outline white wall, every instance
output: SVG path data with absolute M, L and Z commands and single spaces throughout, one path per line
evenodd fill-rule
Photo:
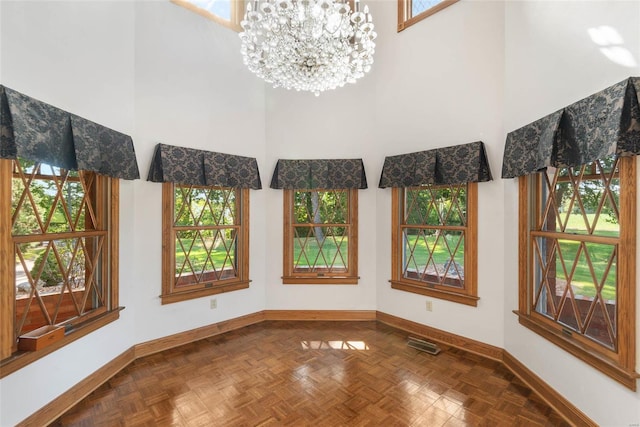
M 462 2 L 453 5 L 400 33 L 395 32 L 395 2 L 375 3 L 376 23 L 380 27 L 379 49 L 375 63 L 378 93 L 373 114 L 375 118 L 375 174 L 371 180 L 376 186 L 384 156 L 466 143 L 481 140 L 485 143 L 494 181 L 478 184 L 479 201 L 478 266 L 478 307 L 473 307 L 390 289 L 391 189 L 377 189 L 376 224 L 378 273 L 376 278 L 378 310 L 497 346 L 503 347 L 502 313 L 503 309 L 503 279 L 497 272 L 502 270 L 503 249 L 500 243 L 503 235 L 501 197 L 503 183 L 499 178 L 503 141 L 502 129 L 503 51 L 503 4 L 499 2 Z M 427 299 L 433 300 L 433 312 L 427 312 L 424 304 Z
M 130 135 L 134 129 L 134 46 L 134 17 L 132 3 L 98 3 L 10 2 L 2 1 L 0 5 L 2 42 L 0 49 L 2 84 L 19 91 Z M 120 301 L 127 309 L 122 312 L 119 320 L 53 353 L 2 379 L 0 386 L 2 397 L 0 404 L 0 426 L 10 426 L 20 421 L 121 353 L 135 343 L 132 275 L 135 268 L 133 249 L 127 236 L 133 235 L 135 182 L 123 182 L 121 186 L 121 206 Z
M 640 2 L 610 1 L 603 2 L 577 1 L 573 2 L 508 2 L 505 11 L 505 47 L 506 65 L 504 123 L 507 132 L 515 129 L 580 99 L 629 77 L 640 75 Z M 599 424 L 611 426 L 634 425 L 640 423 L 640 397 L 569 354 L 521 326 L 511 310 L 517 309 L 517 180 L 506 180 L 504 185 L 505 215 L 504 269 L 505 273 L 505 305 L 504 316 L 506 349 Z M 622 37 L 610 46 L 600 46 L 592 40 L 588 31 L 607 25 Z M 623 64 L 612 61 L 607 55 L 611 56 Z
M 134 139 L 142 173 L 146 179 L 155 144 L 162 143 L 246 156 L 256 157 L 261 171 L 265 170 L 264 107 L 264 85 L 244 68 L 239 52 L 240 42 L 237 33 L 170 2 L 135 2 L 135 128 Z M 250 276 L 253 281 L 248 289 L 217 295 L 217 310 L 210 310 L 208 297 L 177 303 L 162 305 L 159 298 L 161 282 L 161 185 L 143 180 L 135 182 L 138 190 L 134 240 L 139 267 L 135 273 L 136 341 L 142 342 L 262 310 L 264 306 L 264 273 L 266 261 L 262 250 L 265 232 L 263 211 L 266 190 L 250 191 L 251 224 L 250 235 Z
M 505 133 L 640 71 L 611 62 L 586 35 L 589 28 L 609 25 L 619 30 L 637 63 L 640 59 L 640 2 L 516 2 L 462 1 L 402 32 L 396 33 L 396 0 L 369 1 L 379 36 L 374 70 L 354 85 L 319 96 L 268 88 L 242 67 L 237 34 L 168 2 L 4 2 L 0 0 L 0 83 L 133 136 L 142 179 L 121 185 L 121 304 L 127 307 L 120 320 L 0 380 L 0 426 L 14 425 L 134 344 L 266 309 L 378 310 L 507 349 L 592 418 L 603 425 L 626 425 L 640 422 L 638 396 L 520 326 L 511 311 L 517 307 L 517 189 L 514 181 L 499 179 Z M 425 297 L 390 289 L 390 190 L 377 188 L 384 156 L 476 141 L 485 143 L 495 181 L 479 184 L 479 302 L 476 308 L 433 299 L 433 312 L 425 312 Z M 206 298 L 162 306 L 159 301 L 161 252 L 161 185 L 145 181 L 154 145 L 158 142 L 257 157 L 264 189 L 251 192 L 251 288 L 217 296 L 219 309 L 212 311 Z M 359 191 L 359 285 L 281 285 L 282 192 L 268 187 L 277 158 L 333 158 L 362 157 L 370 188 Z

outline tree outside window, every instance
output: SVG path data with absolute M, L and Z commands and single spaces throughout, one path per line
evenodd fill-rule
M 285 229 L 284 283 L 357 283 L 357 189 L 317 190 L 284 190 L 285 206 Z
M 519 315 L 521 323 L 537 332 L 626 385 L 635 389 L 635 380 L 631 370 L 635 363 L 633 331 L 633 290 L 635 286 L 635 159 L 614 156 L 598 160 L 588 165 L 574 167 L 548 168 L 544 171 L 521 178 L 520 189 L 521 207 L 529 206 L 525 211 L 520 213 L 521 228 L 527 232 L 521 234 L 521 267 Z
M 14 304 L 2 307 L 2 321 L 12 324 L 13 338 L 3 342 L 3 357 L 17 351 L 17 338 L 21 335 L 45 326 L 64 326 L 69 334 L 77 327 L 111 312 L 117 313 L 117 270 L 113 261 L 117 218 L 113 217 L 112 195 L 117 197 L 118 181 L 86 171 L 72 171 L 42 163 L 19 159 L 1 161 L 2 176 L 8 179 L 1 185 L 10 187 L 10 215 L 3 215 L 0 226 L 11 232 L 5 234 L 12 240 L 0 242 L 13 256 L 13 267 L 5 285 L 13 287 L 2 291 L 13 295 Z
M 419 187 L 393 188 L 393 234 L 392 287 L 398 289 L 446 299 L 471 305 L 476 305 L 476 223 L 477 183 L 469 183 L 460 185 L 431 185 Z
M 163 303 L 167 303 L 249 287 L 248 273 L 248 189 L 238 189 L 218 187 L 180 185 L 171 183 L 163 183 L 163 203 L 165 207 L 163 214 L 164 229 L 163 236 Z

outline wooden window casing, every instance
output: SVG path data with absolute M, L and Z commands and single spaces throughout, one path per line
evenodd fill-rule
M 421 0 L 398 0 L 398 26 L 397 31 L 399 32 L 446 8 L 447 7 L 453 5 L 460 0 L 443 0 L 431 7 L 426 9 L 416 15 L 412 14 L 414 2 L 418 2 Z
M 0 160 L 0 246 L 1 270 L 6 273 L 0 276 L 1 367 L 3 377 L 73 341 L 119 318 L 118 293 L 118 230 L 119 180 L 84 171 L 72 172 L 31 162 Z M 16 344 L 19 335 L 46 325 L 64 326 L 65 330 L 64 338 L 40 350 L 29 352 L 19 351 Z
M 186 186 L 170 183 L 163 183 L 163 229 L 162 280 L 162 304 L 172 303 L 200 297 L 228 292 L 249 287 L 249 189 L 233 189 L 222 187 L 212 187 Z M 188 194 L 193 191 L 201 196 L 205 195 L 206 200 L 199 213 L 184 204 L 176 211 L 176 198 L 181 194 Z M 210 194 L 225 194 L 222 206 L 211 201 Z M 196 260 L 194 249 L 201 244 L 205 259 Z M 218 255 L 222 254 L 223 260 L 214 261 L 216 248 L 224 249 Z M 192 233 L 194 238 L 181 238 L 182 233 Z M 180 252 L 184 255 L 184 260 L 177 263 L 177 258 Z M 203 213 L 207 210 L 211 217 L 205 221 Z M 223 219 L 224 214 L 233 219 L 230 221 Z M 187 218 L 187 224 L 179 218 Z M 196 265 L 202 263 L 201 267 Z
M 391 287 L 396 289 L 477 307 L 477 221 L 477 182 L 468 184 L 447 186 L 432 186 L 392 189 L 392 272 Z M 433 200 L 417 213 L 424 221 L 408 223 L 408 206 L 407 193 L 413 191 L 437 191 L 450 189 L 451 199 L 447 200 L 449 205 L 445 212 L 440 213 L 436 212 L 438 224 L 430 223 L 426 219 L 430 211 L 437 210 Z M 424 256 L 420 257 L 414 254 L 418 239 L 422 238 L 427 248 L 427 234 L 435 232 L 438 237 Z M 441 274 L 434 256 L 435 246 L 439 243 L 448 250 L 448 262 L 443 263 L 445 273 Z M 447 219 L 454 210 L 458 210 L 460 223 L 455 225 L 447 224 Z M 416 242 L 412 245 L 404 238 L 412 229 L 417 232 Z M 456 242 L 450 245 L 446 242 L 447 232 L 460 235 Z M 459 206 L 456 194 L 466 194 L 465 206 Z M 464 259 L 462 267 L 455 260 L 457 256 L 459 260 L 461 251 Z M 436 274 L 426 273 L 430 265 Z M 409 269 L 411 263 L 417 268 Z M 455 280 L 447 277 L 458 276 Z M 408 251 L 405 244 L 409 246 Z
M 331 190 L 295 190 L 283 189 L 284 209 L 283 233 L 284 237 L 283 275 L 282 279 L 284 284 L 357 284 L 359 279 L 358 274 L 358 222 L 357 189 Z M 339 193 L 345 195 L 344 200 L 347 206 L 341 206 L 345 213 L 342 221 L 330 221 L 334 218 L 331 213 L 318 214 L 322 207 L 322 196 L 314 212 L 307 212 L 308 221 L 299 221 L 296 215 L 297 204 L 295 200 L 297 192 L 299 200 L 302 194 L 312 194 Z M 335 245 L 338 250 L 329 254 L 323 250 L 325 241 Z M 323 239 L 318 240 L 315 235 L 318 228 L 328 230 Z M 317 243 L 319 247 L 318 254 L 313 256 L 308 248 Z M 346 248 L 347 254 L 343 254 Z
M 586 167 L 559 170 L 555 173 L 546 171 L 519 178 L 519 309 L 515 312 L 523 325 L 634 391 L 638 375 L 635 371 L 636 229 L 636 157 L 620 157 L 608 173 L 601 160 Z M 588 195 L 589 181 L 604 183 L 594 212 L 588 213 L 582 198 Z M 599 231 L 598 224 L 605 216 L 603 205 L 617 218 L 618 230 L 613 232 Z M 584 230 L 574 230 L 569 224 L 569 215 L 576 215 L 588 225 Z M 568 199 L 557 193 L 563 184 L 571 192 Z M 578 269 L 588 272 L 588 287 L 578 275 Z M 583 287 L 596 294 L 592 296 L 581 294 Z M 575 255 L 566 248 L 578 247 Z M 596 251 L 607 256 L 596 255 Z
M 211 12 L 197 6 L 189 0 L 171 0 L 172 3 L 185 8 L 202 16 L 219 24 L 238 32 L 244 31 L 240 25 L 245 13 L 245 1 L 241 0 L 230 0 L 230 19 L 226 19 Z

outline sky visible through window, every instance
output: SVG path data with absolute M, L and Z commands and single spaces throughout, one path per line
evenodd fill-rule
M 444 0 L 414 0 L 412 3 L 412 16 L 416 16 L 421 13 L 435 6 Z M 207 3 L 203 1 L 202 3 Z
M 231 20 L 231 0 L 188 0 L 188 2 L 221 18 L 227 20 Z

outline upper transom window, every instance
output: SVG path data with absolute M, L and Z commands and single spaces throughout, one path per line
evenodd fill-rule
M 241 31 L 240 23 L 243 17 L 245 8 L 244 1 L 238 0 L 171 0 L 174 4 L 184 7 L 201 15 L 236 31 Z
M 455 3 L 460 0 L 398 0 L 398 32 L 399 32 L 416 23 Z

